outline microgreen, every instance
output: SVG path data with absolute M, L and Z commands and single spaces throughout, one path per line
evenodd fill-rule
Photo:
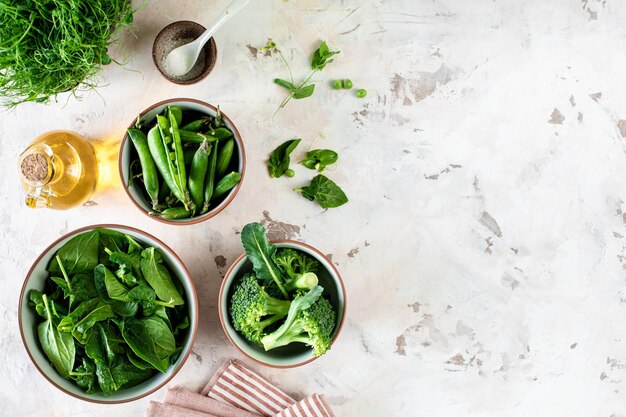
M 102 67 L 113 61 L 107 51 L 120 29 L 132 22 L 134 10 L 131 0 L 24 0 L 18 1 L 0 1 L 0 89 L 1 103 L 9 108 L 26 101 L 48 102 L 61 92 L 71 91 L 75 96 L 78 91 L 94 88 L 97 82 L 96 75 Z

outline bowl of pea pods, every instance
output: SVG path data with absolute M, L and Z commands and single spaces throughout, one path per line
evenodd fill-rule
M 159 102 L 143 111 L 129 126 L 120 146 L 119 159 L 119 170 L 124 189 L 137 208 L 154 219 L 168 224 L 181 225 L 195 224 L 212 218 L 226 208 L 236 196 L 241 186 L 245 171 L 245 150 L 240 134 L 231 120 L 217 107 L 199 100 L 186 98 L 177 98 Z

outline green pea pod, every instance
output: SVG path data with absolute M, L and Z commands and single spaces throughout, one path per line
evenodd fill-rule
M 168 106 L 168 109 L 172 114 L 176 120 L 177 127 L 178 125 L 179 127 L 182 122 L 182 110 L 180 107 L 176 106 Z
M 184 149 L 183 154 L 184 152 L 184 161 L 185 165 L 189 165 L 192 161 L 195 154 L 197 150 L 197 147 L 196 149 L 192 148 L 187 148 L 189 149 Z
M 233 153 L 234 147 L 234 139 L 229 139 L 221 148 L 217 159 L 216 178 L 222 178 L 226 172 L 231 161 Z
M 154 160 L 151 155 L 146 136 L 144 133 L 137 129 L 128 129 L 128 134 L 138 154 L 142 170 L 144 186 L 150 198 L 153 209 L 158 205 L 159 189 L 159 183 Z
M 214 199 L 219 197 L 223 195 L 237 185 L 241 179 L 240 173 L 236 172 L 231 172 L 223 177 L 218 183 L 215 188 L 212 198 Z
M 207 120 L 206 118 L 202 118 L 193 121 L 187 124 L 180 129 L 183 130 L 191 132 L 197 132 L 201 131 L 203 127 L 207 124 Z
M 168 114 L 170 128 L 169 131 L 171 133 L 172 141 L 171 147 L 175 155 L 174 161 L 172 165 L 175 173 L 174 179 L 178 185 L 182 197 L 181 201 L 187 210 L 193 212 L 195 208 L 191 200 L 187 186 L 187 176 L 181 140 L 175 115 L 169 109 Z
M 158 126 L 154 126 L 148 133 L 147 139 L 150 152 L 154 160 L 156 167 L 166 183 L 176 198 L 182 201 L 183 196 L 174 178 L 174 174 L 169 156 L 169 152 L 166 150 L 164 141 L 161 136 L 160 131 Z
M 202 207 L 204 191 L 204 182 L 208 166 L 208 162 L 211 146 L 206 140 L 200 146 L 195 153 L 192 162 L 188 182 L 188 186 L 192 200 L 198 209 Z
M 210 142 L 218 141 L 218 137 L 211 135 L 185 130 L 179 129 L 179 134 L 182 142 L 190 143 L 199 144 L 206 140 Z
M 213 144 L 211 152 L 210 157 L 209 165 L 205 180 L 204 191 L 204 203 L 201 212 L 202 214 L 207 212 L 209 207 L 210 202 L 212 197 L 215 185 L 216 170 L 217 162 L 218 146 L 218 142 Z
M 165 201 L 165 200 L 171 193 L 171 191 L 169 187 L 165 181 L 161 181 L 160 185 L 159 186 L 159 193 L 158 200 L 161 202 Z
M 191 217 L 192 212 L 183 207 L 172 207 L 162 211 L 158 216 L 163 219 L 171 220 L 178 219 L 183 219 Z

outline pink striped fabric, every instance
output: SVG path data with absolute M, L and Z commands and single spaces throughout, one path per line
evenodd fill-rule
M 322 396 L 315 394 L 301 401 L 297 401 L 265 379 L 236 360 L 229 360 L 223 365 L 218 370 L 205 387 L 202 394 L 221 402 L 254 413 L 269 417 L 335 417 Z

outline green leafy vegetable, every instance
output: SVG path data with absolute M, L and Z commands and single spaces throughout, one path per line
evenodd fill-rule
M 278 329 L 262 338 L 261 342 L 266 351 L 295 342 L 303 343 L 312 347 L 314 356 L 321 356 L 329 349 L 332 341 L 331 335 L 335 327 L 336 319 L 332 305 L 325 299 L 321 297 L 323 289 L 319 286 L 312 289 L 304 295 L 298 294 L 292 302 L 286 320 Z
M 235 329 L 241 333 L 249 340 L 259 344 L 266 328 L 286 316 L 289 310 L 290 301 L 277 299 L 269 295 L 262 286 L 260 286 L 256 277 L 252 274 L 248 273 L 243 276 L 236 286 L 231 299 L 230 312 Z
M 120 30 L 133 21 L 133 2 L 122 0 L 73 0 L 69 3 L 62 0 L 21 0 L 17 1 L 5 1 L 0 4 L 0 93 L 4 106 L 14 106 L 25 101 L 47 102 L 60 93 L 72 91 L 75 96 L 78 90 L 94 88 L 96 84 L 96 76 L 103 66 L 112 61 L 108 50 Z
M 37 333 L 42 350 L 59 373 L 90 394 L 101 392 L 106 396 L 144 381 L 158 371 L 164 372 L 180 355 L 190 322 L 180 287 L 173 281 L 160 253 L 149 247 L 144 250 L 141 244 L 131 237 L 109 229 L 96 229 L 72 238 L 56 252 L 49 267 L 50 273 L 46 287 L 48 295 L 34 289 L 29 292 L 29 304 L 38 314 Z M 165 301 L 158 300 L 155 290 L 144 276 L 141 262 L 149 264 L 145 269 L 152 281 L 176 296 Z M 87 265 L 96 262 L 96 266 L 89 271 L 85 271 Z M 72 270 L 83 271 L 70 276 L 67 266 Z M 164 276 L 168 276 L 169 284 L 164 284 Z
M 275 149 L 270 155 L 270 157 L 267 162 L 270 177 L 275 178 L 281 177 L 289 169 L 290 161 L 290 155 L 302 140 L 297 138 L 286 141 Z
M 285 64 L 288 70 L 290 79 L 289 81 L 279 78 L 274 79 L 274 83 L 288 90 L 289 94 L 281 103 L 275 112 L 274 115 L 282 108 L 286 106 L 291 99 L 303 99 L 311 96 L 314 92 L 315 84 L 311 82 L 312 77 L 318 72 L 323 70 L 327 64 L 333 62 L 333 56 L 340 53 L 339 51 L 331 51 L 325 41 L 321 42 L 320 46 L 314 52 L 311 61 L 311 72 L 307 78 L 301 83 L 297 83 L 294 81 L 291 69 L 283 54 L 277 46 L 275 42 L 269 39 L 266 45 L 260 49 L 267 51 L 276 52 Z
M 122 323 L 122 334 L 126 342 L 137 356 L 150 364 L 160 371 L 164 373 L 169 365 L 168 358 L 176 349 L 174 336 L 165 323 L 157 317 L 149 317 L 141 319 L 128 319 Z
M 160 253 L 153 247 L 145 249 L 142 253 L 141 270 L 146 280 L 154 290 L 157 296 L 160 300 L 168 302 L 173 301 L 174 305 L 179 305 L 185 303 L 175 286 L 167 269 L 163 263 L 163 259 Z
M 99 232 L 96 230 L 80 234 L 72 238 L 59 249 L 56 256 L 48 268 L 49 272 L 61 273 L 61 268 L 57 259 L 61 261 L 67 275 L 72 276 L 79 273 L 91 273 L 98 263 Z
M 278 267 L 273 261 L 273 257 L 276 251 L 276 247 L 267 240 L 265 227 L 258 223 L 250 223 L 243 227 L 241 234 L 241 238 L 244 249 L 248 258 L 251 262 L 258 277 L 267 282 L 274 282 L 278 287 L 285 298 L 289 297 L 283 285 L 283 280 L 282 273 Z
M 326 149 L 318 149 L 307 152 L 307 158 L 299 162 L 305 166 L 305 167 L 323 172 L 327 166 L 336 163 L 338 159 L 338 154 L 334 151 Z
M 74 341 L 71 334 L 58 331 L 58 324 L 59 318 L 51 309 L 45 294 L 43 294 L 42 299 L 45 310 L 46 320 L 38 325 L 38 337 L 44 352 L 57 371 L 64 377 L 68 377 L 74 366 L 75 354 L 75 348 Z
M 293 190 L 301 193 L 301 195 L 311 201 L 316 200 L 320 206 L 324 208 L 332 208 L 340 206 L 348 202 L 348 198 L 340 187 L 331 180 L 320 174 L 313 178 L 309 186 L 304 187 Z

